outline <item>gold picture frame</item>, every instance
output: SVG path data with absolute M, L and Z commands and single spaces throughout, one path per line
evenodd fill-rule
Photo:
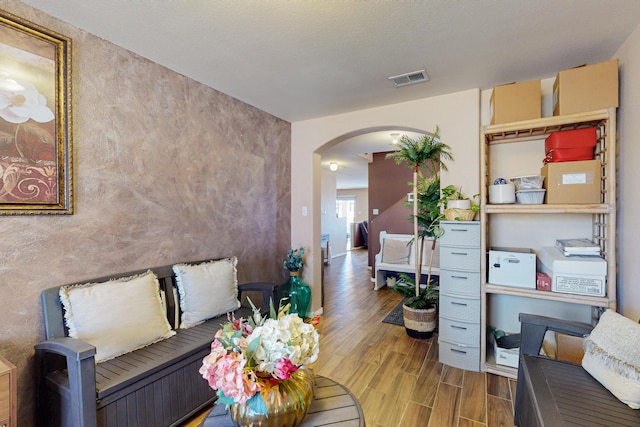
M 72 169 L 71 94 L 71 39 L 0 10 L 0 215 L 57 214 L 73 214 Z

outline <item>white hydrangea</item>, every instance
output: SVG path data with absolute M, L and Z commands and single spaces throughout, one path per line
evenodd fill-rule
M 313 363 L 317 360 L 319 351 L 319 335 L 313 326 L 304 322 L 297 314 L 290 314 L 277 319 L 267 319 L 262 326 L 256 327 L 247 340 L 251 343 L 255 338 L 260 340 L 254 356 L 258 371 L 273 373 L 276 367 L 277 362 L 285 358 L 289 359 L 295 366 L 307 365 Z

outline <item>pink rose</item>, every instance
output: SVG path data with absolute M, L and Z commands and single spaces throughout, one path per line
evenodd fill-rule
M 273 373 L 273 376 L 278 379 L 285 380 L 289 379 L 292 373 L 296 371 L 299 368 L 288 359 L 284 358 L 277 362 L 275 369 Z

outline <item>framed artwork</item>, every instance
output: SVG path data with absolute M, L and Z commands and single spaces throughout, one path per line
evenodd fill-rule
M 4 12 L 0 10 L 0 215 L 42 214 L 73 214 L 72 185 L 71 86 L 71 39 Z

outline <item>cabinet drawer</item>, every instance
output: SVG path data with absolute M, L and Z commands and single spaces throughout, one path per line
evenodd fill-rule
M 10 409 L 11 405 L 10 396 L 10 377 L 9 372 L 4 372 L 6 373 L 0 374 L 0 420 L 9 419 L 10 415 Z M 0 421 L 0 427 L 2 424 Z
M 462 222 L 458 221 L 446 222 L 442 221 L 440 226 L 444 229 L 444 233 L 440 240 L 441 245 L 464 246 L 478 248 L 480 247 L 480 224 L 478 221 L 468 222 Z
M 480 317 L 480 299 L 461 296 L 453 296 L 445 294 L 441 292 L 439 300 L 440 315 L 447 318 L 471 322 L 477 322 Z
M 442 245 L 440 247 L 440 268 L 452 270 L 457 270 L 480 271 L 480 248 L 474 248 L 450 247 Z
M 478 297 L 480 294 L 480 272 L 452 271 L 440 268 L 439 280 L 440 290 L 442 292 L 465 295 Z
M 452 342 L 469 345 L 475 347 L 479 347 L 480 332 L 479 319 L 474 323 L 465 322 L 449 319 L 441 316 L 439 319 L 439 337 L 447 341 Z
M 480 365 L 479 348 L 453 343 L 440 338 L 438 341 L 439 345 L 439 361 L 444 364 L 466 370 L 479 372 Z

